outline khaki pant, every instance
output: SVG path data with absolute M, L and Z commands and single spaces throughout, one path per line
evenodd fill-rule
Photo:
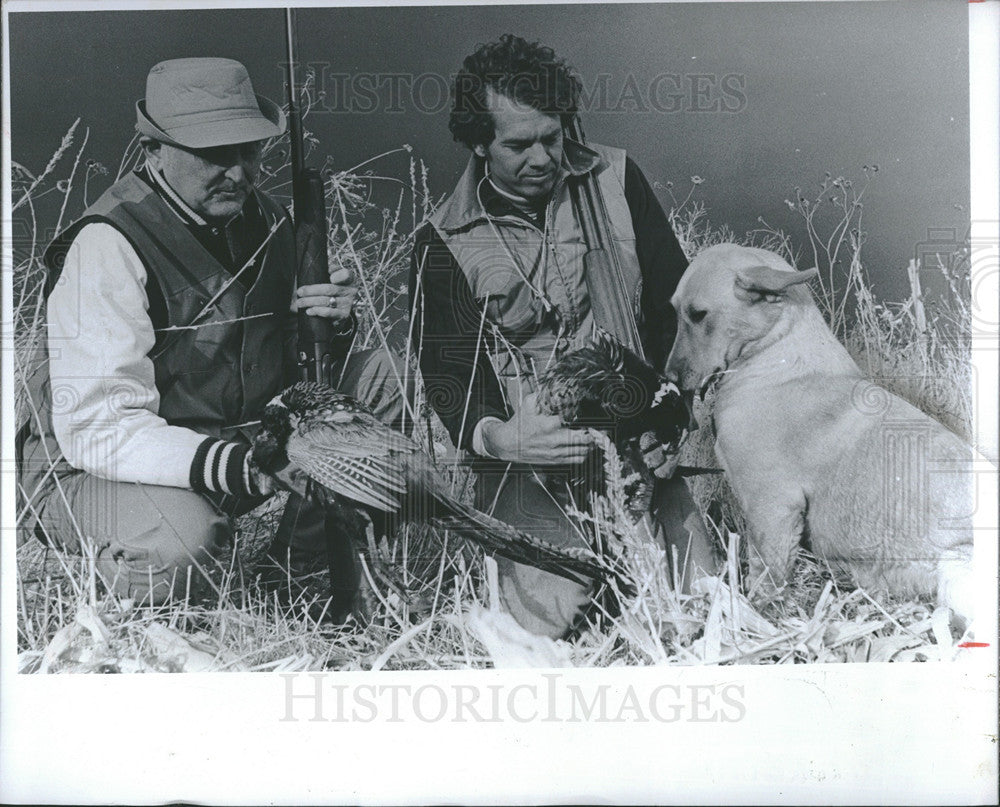
M 570 496 L 565 473 L 552 473 L 522 465 L 510 465 L 506 472 L 503 465 L 495 464 L 479 473 L 477 488 L 477 505 L 499 519 L 557 546 L 587 546 L 579 528 L 566 514 Z M 560 639 L 578 625 L 593 595 L 593 587 L 581 585 L 533 567 L 497 557 L 501 599 L 505 607 L 522 627 L 534 633 Z M 670 557 L 672 546 L 684 567 L 677 577 L 689 584 L 698 571 L 709 572 L 715 567 L 710 541 L 701 517 L 683 479 L 658 480 L 653 503 L 655 518 Z M 586 473 L 601 473 L 600 467 L 586 468 Z
M 209 572 L 234 535 L 233 519 L 264 501 L 223 496 L 206 496 L 187 489 L 109 481 L 77 470 L 60 478 L 60 489 L 53 487 L 35 500 L 38 517 L 35 532 L 47 542 L 72 552 L 93 551 L 98 571 L 118 595 L 159 604 L 190 592 L 198 596 L 210 590 Z M 378 417 L 389 423 L 399 421 L 403 405 L 396 373 L 401 371 L 380 349 L 352 354 L 344 370 L 340 388 L 372 407 Z M 295 511 L 284 517 L 279 532 L 295 554 L 324 552 L 325 544 L 322 519 L 301 506 L 301 500 L 293 496 L 289 503 Z

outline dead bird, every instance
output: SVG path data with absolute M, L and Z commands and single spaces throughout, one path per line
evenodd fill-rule
M 405 520 L 431 522 L 481 546 L 488 552 L 582 583 L 588 578 L 602 579 L 606 573 L 598 560 L 585 551 L 555 547 L 499 521 L 451 496 L 447 484 L 415 441 L 379 421 L 370 410 L 354 398 L 315 382 L 298 382 L 270 401 L 262 416 L 262 430 L 255 439 L 250 460 L 256 468 L 275 479 L 280 486 L 304 496 L 315 496 L 335 517 L 335 522 L 348 522 L 363 508 L 400 515 Z
M 688 435 L 692 422 L 690 401 L 686 400 L 678 388 L 650 364 L 620 343 L 608 333 L 598 329 L 591 344 L 565 354 L 545 370 L 539 377 L 538 406 L 543 413 L 560 416 L 564 425 L 574 428 L 593 428 L 607 433 L 637 479 L 630 493 L 630 508 L 636 516 L 647 510 L 655 475 L 664 475 L 671 466 L 663 463 L 667 456 L 676 456 Z M 672 475 L 685 476 L 722 472 L 718 469 L 677 465 Z

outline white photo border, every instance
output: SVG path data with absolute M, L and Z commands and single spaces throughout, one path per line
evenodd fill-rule
M 997 803 L 997 643 L 952 664 L 902 664 L 639 668 L 510 673 L 487 671 L 340 673 L 105 676 L 17 676 L 16 639 L 11 313 L 11 222 L 3 217 L 3 525 L 0 558 L 0 799 L 4 803 L 143 803 L 182 801 L 216 804 L 403 803 L 449 802 L 511 804 L 548 802 L 709 803 Z M 997 323 L 998 130 L 1000 2 L 970 3 L 970 60 L 972 221 L 984 322 Z M 981 381 L 976 416 L 986 444 L 996 445 L 998 355 L 996 342 L 978 342 L 973 360 Z M 184 8 L 179 3 L 24 2 L 4 4 L 3 119 L 10 121 L 7 15 L 20 11 Z M 2 209 L 11 210 L 10 130 L 4 126 Z M 983 586 L 995 615 L 996 564 Z M 235 7 L 217 1 L 197 7 Z

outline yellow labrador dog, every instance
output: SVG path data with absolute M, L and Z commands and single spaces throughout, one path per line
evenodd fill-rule
M 671 301 L 678 314 L 678 333 L 665 373 L 684 390 L 702 393 L 715 385 L 714 418 L 718 457 L 746 515 L 750 529 L 751 573 L 769 590 L 786 582 L 798 543 L 804 539 L 816 555 L 850 570 L 864 588 L 903 594 L 930 593 L 962 619 L 971 619 L 973 593 L 972 466 L 977 453 L 944 427 L 902 399 L 869 382 L 826 325 L 804 282 L 818 274 L 815 269 L 798 273 L 776 253 L 724 243 L 704 250 L 693 260 Z

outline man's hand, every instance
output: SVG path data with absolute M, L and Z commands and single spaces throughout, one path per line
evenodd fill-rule
M 327 318 L 336 323 L 340 323 L 349 317 L 359 291 L 351 273 L 347 268 L 342 267 L 331 273 L 331 282 L 327 284 L 304 285 L 298 288 L 291 307 L 293 311 L 305 310 L 308 315 Z
M 277 487 L 272 478 L 255 467 L 251 464 L 249 471 L 253 485 L 261 495 L 270 495 L 276 491 Z
M 307 494 L 306 485 L 306 478 L 300 472 L 296 473 L 294 468 L 287 463 L 272 476 L 251 465 L 250 474 L 254 484 L 261 495 L 270 495 L 283 488 L 296 493 L 305 498 Z
M 492 456 L 505 461 L 542 465 L 577 464 L 583 461 L 593 443 L 592 435 L 585 431 L 566 428 L 558 416 L 540 414 L 537 405 L 537 395 L 533 393 L 523 400 L 521 406 L 508 422 L 491 421 L 484 424 L 482 436 L 485 449 Z

